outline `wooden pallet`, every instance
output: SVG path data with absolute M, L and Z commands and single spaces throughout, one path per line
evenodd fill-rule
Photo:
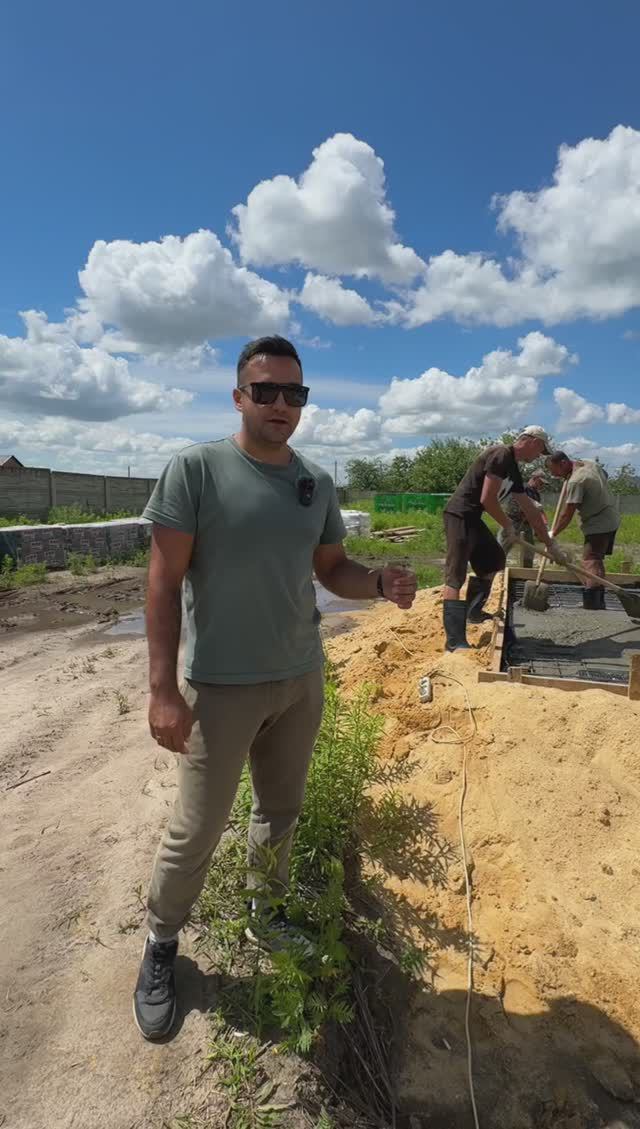
M 503 653 L 510 580 L 536 580 L 537 569 L 519 568 L 507 568 L 504 572 L 499 614 L 494 632 L 491 666 L 488 670 L 478 671 L 478 683 L 501 682 L 519 684 L 534 687 L 578 691 L 599 689 L 634 700 L 640 700 L 640 652 L 631 656 L 628 683 L 613 683 L 581 679 L 557 678 L 530 674 L 524 667 L 513 667 L 503 670 Z M 548 569 L 544 576 L 551 583 L 576 583 L 576 578 L 571 572 L 559 569 Z M 621 586 L 638 587 L 639 576 L 629 573 L 607 574 L 611 581 Z

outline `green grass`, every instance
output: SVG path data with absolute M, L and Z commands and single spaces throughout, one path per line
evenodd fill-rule
M 150 552 L 150 548 L 138 548 L 119 557 L 116 562 L 110 563 L 127 564 L 135 567 L 146 568 L 149 566 Z
M 372 513 L 372 527 L 374 531 L 413 525 L 421 531 L 409 541 L 397 543 L 381 538 L 350 537 L 346 542 L 347 551 L 353 558 L 369 565 L 400 562 L 412 568 L 417 574 L 420 588 L 435 586 L 442 583 L 442 570 L 434 563 L 433 556 L 444 556 L 446 550 L 442 515 L 432 515 L 419 511 L 380 513 L 373 513 L 373 503 L 369 500 L 353 503 L 353 508 L 362 509 Z M 640 558 L 640 515 L 623 515 L 616 539 L 617 552 L 606 562 L 609 571 L 622 571 L 622 562 L 626 559 Z M 560 541 L 573 546 L 582 545 L 584 538 L 576 518 L 561 535 Z M 486 515 L 484 519 L 489 527 L 495 533 L 499 527 L 493 519 Z M 546 511 L 550 525 L 553 518 L 553 511 Z M 640 571 L 640 565 L 633 565 L 632 572 Z
M 5 556 L 0 567 L 0 589 L 12 589 L 34 585 L 46 581 L 46 564 L 33 564 L 16 567 L 13 560 L 10 556 Z
M 73 552 L 67 555 L 67 568 L 74 576 L 85 576 L 97 572 L 98 568 L 95 559 L 92 554 L 85 555 Z
M 428 953 L 414 941 L 414 922 L 403 920 L 403 899 L 392 900 L 387 918 L 380 870 L 403 876 L 419 874 L 441 884 L 449 858 L 447 847 L 435 836 L 430 807 L 406 800 L 396 786 L 413 772 L 410 765 L 390 765 L 377 757 L 384 719 L 372 712 L 372 691 L 365 688 L 353 699 L 345 700 L 329 669 L 325 708 L 291 856 L 291 888 L 286 900 L 289 917 L 312 943 L 311 953 L 296 945 L 268 957 L 243 945 L 247 915 L 246 836 L 252 800 L 249 776 L 244 773 L 227 831 L 212 861 L 195 916 L 203 951 L 220 978 L 209 1060 L 221 1071 L 218 1081 L 228 1100 L 227 1125 L 242 1129 L 281 1125 L 278 1095 L 269 1065 L 268 1045 L 304 1056 L 312 1051 L 327 1028 L 344 1032 L 344 1044 L 362 1050 L 363 1029 L 378 1041 L 376 1053 L 383 1056 L 389 1052 L 383 1029 L 377 1030 L 370 1013 L 363 1024 L 361 1008 L 370 1006 L 363 987 L 363 944 L 381 945 L 408 977 L 423 974 Z M 262 899 L 276 857 L 267 851 L 257 881 Z M 344 1078 L 355 1088 L 358 1058 L 353 1049 Z M 385 1099 L 371 1095 L 372 1109 L 380 1112 Z M 269 898 L 273 910 L 283 903 L 275 891 Z M 365 863 L 371 863 L 375 875 L 365 875 Z M 326 1114 L 317 1125 L 332 1125 Z M 371 1081 L 366 1077 L 363 1090 L 368 1093 Z
M 14 526 L 38 524 L 37 519 L 33 519 L 25 516 L 26 515 L 20 515 L 16 516 L 0 517 L 0 528 L 4 528 Z
M 85 524 L 91 522 L 115 520 L 140 516 L 137 512 L 125 510 L 112 512 L 96 511 L 87 510 L 84 506 L 72 505 L 74 506 L 56 506 L 49 510 L 45 518 L 29 517 L 24 515 L 0 517 L 0 529 L 12 526 L 42 524 Z
M 114 520 L 140 516 L 136 513 L 128 510 L 109 512 L 88 510 L 84 507 L 76 505 L 69 506 L 57 506 L 50 509 L 46 520 L 46 524 L 83 524 L 91 522 Z

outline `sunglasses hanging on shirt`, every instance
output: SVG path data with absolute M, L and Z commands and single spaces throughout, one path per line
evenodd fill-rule
M 239 387 L 240 391 L 246 392 L 249 390 L 253 402 L 262 405 L 271 405 L 275 403 L 280 393 L 282 393 L 286 404 L 291 407 L 301 408 L 306 405 L 310 389 L 306 386 L 295 383 L 280 383 L 266 381 L 262 382 L 253 382 Z

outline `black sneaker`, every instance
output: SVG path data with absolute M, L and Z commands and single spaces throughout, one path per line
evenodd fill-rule
M 178 941 L 162 942 L 154 942 L 147 938 L 143 951 L 143 955 L 133 1001 L 133 1009 L 135 1022 L 142 1035 L 149 1040 L 159 1039 L 168 1034 L 174 1021 L 176 1010 L 176 995 L 174 967 L 178 948 Z
M 276 952 L 292 949 L 297 950 L 301 956 L 308 957 L 312 956 L 315 950 L 315 945 L 295 926 L 289 921 L 283 909 L 260 914 L 250 909 L 250 923 L 245 930 L 245 936 L 253 944 L 269 952 Z

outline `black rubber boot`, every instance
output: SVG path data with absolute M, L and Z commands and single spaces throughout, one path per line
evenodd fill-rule
M 606 610 L 605 592 L 605 588 L 601 586 L 597 589 L 599 598 L 598 606 L 599 610 Z
M 480 624 L 486 622 L 493 621 L 493 616 L 483 611 L 484 606 L 491 590 L 492 581 L 471 576 L 468 581 L 466 598 L 467 616 L 467 622 L 473 624 Z
M 600 589 L 591 587 L 593 588 L 584 588 L 583 593 L 583 608 L 586 610 L 600 610 L 600 597 L 599 595 Z
M 446 650 L 450 652 L 463 649 L 471 649 L 466 639 L 466 621 L 467 609 L 466 602 L 461 600 L 443 600 L 443 620 L 446 638 Z

